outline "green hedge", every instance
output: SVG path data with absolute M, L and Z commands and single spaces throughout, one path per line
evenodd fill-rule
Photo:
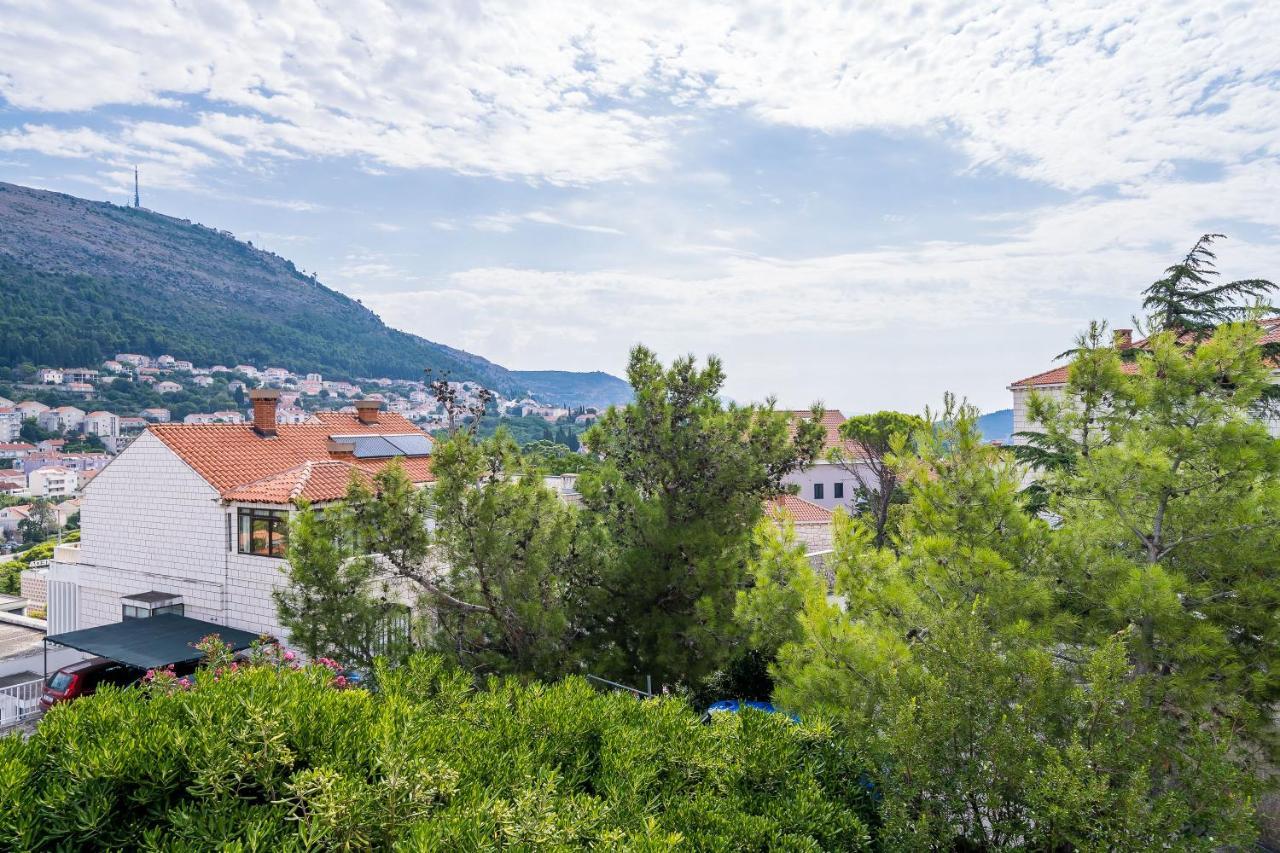
M 624 694 L 603 695 L 578 678 L 550 686 L 494 680 L 481 690 L 434 658 L 415 658 L 407 668 L 381 675 L 381 691 L 335 690 L 328 671 L 318 667 L 294 671 L 258 667 L 220 676 L 202 670 L 195 689 L 170 693 L 113 690 L 51 710 L 28 741 L 16 736 L 0 740 L 0 838 L 14 839 L 20 849 L 100 847 L 187 849 L 541 849 L 594 845 L 607 849 L 790 850 L 862 849 L 868 845 L 868 822 L 858 765 L 828 728 L 755 712 L 724 716 L 705 726 L 681 700 L 638 701 Z

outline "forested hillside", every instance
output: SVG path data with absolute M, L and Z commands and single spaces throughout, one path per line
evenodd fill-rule
M 528 378 L 472 354 L 393 329 L 358 302 L 299 272 L 291 261 L 238 240 L 228 233 L 160 214 L 0 183 L 0 364 L 88 365 L 121 351 L 171 355 L 198 363 L 278 365 L 297 371 L 343 376 L 420 377 L 424 368 L 475 381 L 512 395 L 535 391 L 551 401 L 576 404 L 602 404 L 628 398 L 626 383 L 606 374 L 534 372 Z

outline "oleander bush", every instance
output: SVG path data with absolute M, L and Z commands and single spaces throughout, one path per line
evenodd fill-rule
M 602 694 L 578 678 L 548 686 L 493 679 L 477 690 L 470 675 L 449 668 L 436 657 L 414 657 L 406 667 L 377 673 L 378 690 L 338 689 L 329 667 L 260 666 L 201 670 L 190 689 L 113 689 L 51 709 L 31 738 L 0 738 L 0 837 L 20 849 L 134 848 L 143 849 L 544 849 L 593 845 L 608 849 L 859 849 L 869 846 L 870 807 L 857 760 L 829 727 L 753 712 L 720 716 L 707 725 L 680 699 L 637 700 L 625 694 Z

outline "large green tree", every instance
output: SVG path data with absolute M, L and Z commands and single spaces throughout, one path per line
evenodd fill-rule
M 1140 640 L 1129 632 L 1079 634 L 1078 605 L 1060 579 L 1058 532 L 1021 509 L 1019 467 L 1001 450 L 982 443 L 972 409 L 949 406 L 917 440 L 918 456 L 908 467 L 899 553 L 874 548 L 867 524 L 847 519 L 837 520 L 835 598 L 813 582 L 803 564 L 776 560 L 796 577 L 774 576 L 755 604 L 776 610 L 753 624 L 789 625 L 797 638 L 781 646 L 776 667 L 778 701 L 805 714 L 827 714 L 844 722 L 852 745 L 865 756 L 882 797 L 883 838 L 892 849 L 1208 849 L 1249 840 L 1255 779 L 1241 753 L 1249 748 L 1233 723 L 1204 709 L 1174 717 L 1150 693 L 1150 678 L 1135 662 Z M 804 594 L 800 608 L 786 586 Z
M 701 368 L 690 355 L 664 368 L 653 352 L 638 346 L 632 352 L 627 375 L 636 399 L 625 407 L 610 409 L 586 434 L 585 443 L 601 464 L 579 478 L 585 505 L 606 533 L 608 545 L 598 550 L 599 584 L 593 593 L 591 633 L 594 667 L 612 677 L 637 681 L 650 675 L 657 684 L 693 683 L 722 664 L 728 655 L 736 591 L 742 586 L 753 527 L 762 514 L 762 502 L 784 490 L 784 477 L 814 460 L 821 446 L 822 428 L 808 419 L 793 431 L 790 417 L 771 405 L 738 405 L 721 400 L 724 372 L 714 356 Z
M 1089 444 L 1066 440 L 1078 424 L 1082 383 L 1073 377 L 1066 398 L 1039 406 L 1039 413 L 1069 463 L 1042 479 L 1049 495 L 1048 509 L 1059 518 L 1057 569 L 1064 601 L 1076 620 L 1072 641 L 1092 642 L 1118 631 L 1130 632 L 1135 665 L 1164 706 L 1191 714 L 1208 707 L 1255 731 L 1266 727 L 1270 705 L 1280 697 L 1280 630 L 1274 615 L 1280 607 L 1280 579 L 1274 569 L 1274 554 L 1280 543 L 1280 445 L 1252 415 L 1256 402 L 1269 390 L 1272 372 L 1259 345 L 1260 329 L 1252 322 L 1224 324 L 1198 344 L 1167 332 L 1153 336 L 1137 358 L 1135 372 L 1119 372 L 1119 352 L 1100 350 L 1097 357 L 1112 366 L 1100 374 L 1112 408 L 1097 418 Z
M 1169 331 L 1190 336 L 1198 340 L 1208 336 L 1218 324 L 1246 320 L 1277 286 L 1267 279 L 1244 279 L 1219 283 L 1213 243 L 1226 235 L 1204 234 L 1182 260 L 1166 269 L 1164 276 L 1145 289 L 1143 307 L 1151 319 L 1152 331 Z
M 874 530 L 874 541 L 877 547 L 885 547 L 890 537 L 890 514 L 894 505 L 902 501 L 900 486 L 902 456 L 907 453 L 915 436 L 925 425 L 921 417 L 888 410 L 848 418 L 840 427 L 840 433 L 849 446 L 832 448 L 829 460 L 850 472 L 858 483 L 858 501 L 870 519 Z
M 385 467 L 370 484 L 354 478 L 344 501 L 323 509 L 303 507 L 291 526 L 287 586 L 276 595 L 281 621 L 305 650 L 367 665 L 378 654 L 401 657 L 413 648 L 436 647 L 473 671 L 554 674 L 564 671 L 566 649 L 574 636 L 571 597 L 580 594 L 576 540 L 577 514 L 544 485 L 536 469 L 525 466 L 515 445 L 505 433 L 480 441 L 463 429 L 437 443 L 433 452 L 434 486 L 417 489 L 397 463 Z M 391 628 L 405 625 L 405 608 L 415 613 L 412 639 Z

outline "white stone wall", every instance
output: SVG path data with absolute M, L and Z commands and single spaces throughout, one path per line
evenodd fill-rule
M 121 621 L 120 596 L 153 590 L 182 594 L 186 615 L 226 625 L 225 574 L 225 514 L 216 491 L 152 434 L 143 434 L 86 486 L 81 512 L 82 538 L 77 565 L 55 565 L 51 579 L 77 584 L 78 629 Z
M 1033 389 L 1026 388 L 1015 388 L 1011 390 L 1013 397 L 1013 444 L 1025 444 L 1025 439 L 1019 438 L 1016 434 L 1023 431 L 1034 431 L 1040 429 L 1039 425 L 1028 417 L 1027 409 L 1030 397 Z M 1058 398 L 1063 395 L 1063 386 L 1052 386 L 1034 389 L 1034 391 L 1043 397 Z

